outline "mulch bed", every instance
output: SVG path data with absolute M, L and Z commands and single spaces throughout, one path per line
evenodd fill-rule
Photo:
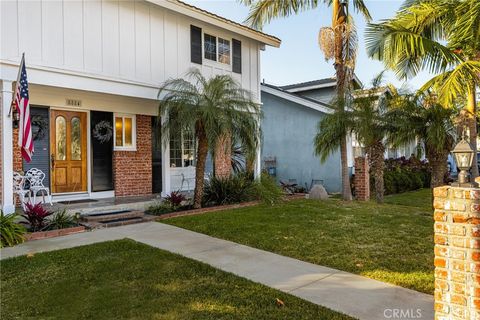
M 182 216 L 186 216 L 202 214 L 212 212 L 221 211 L 240 208 L 249 207 L 257 205 L 261 203 L 260 201 L 249 201 L 251 202 L 246 202 L 235 204 L 227 205 L 223 205 L 211 207 L 196 209 L 187 210 L 169 213 L 158 216 L 155 220 L 162 220 Z M 296 199 L 301 199 L 305 198 L 305 194 L 300 193 L 298 194 L 290 195 L 284 197 L 284 200 L 288 201 Z

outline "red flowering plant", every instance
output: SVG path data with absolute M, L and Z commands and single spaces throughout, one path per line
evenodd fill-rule
M 48 222 L 47 218 L 54 213 L 49 211 L 42 207 L 41 203 L 33 204 L 29 203 L 25 203 L 25 207 L 24 214 L 20 215 L 27 221 L 21 223 L 28 224 L 30 231 L 34 232 L 43 230 L 48 227 Z
M 179 191 L 173 191 L 165 198 L 165 202 L 169 204 L 173 210 L 177 210 L 186 199 L 186 197 Z

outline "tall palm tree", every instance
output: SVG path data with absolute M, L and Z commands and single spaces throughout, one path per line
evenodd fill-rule
M 457 109 L 445 108 L 439 104 L 435 96 L 425 95 L 420 96 L 416 95 L 405 95 L 397 97 L 393 108 L 388 112 L 388 122 L 392 126 L 388 140 L 394 145 L 401 145 L 417 139 L 424 142 L 425 154 L 432 171 L 431 182 L 432 188 L 444 185 L 444 178 L 446 173 L 448 156 L 454 145 L 456 137 L 456 131 L 454 122 L 454 118 L 457 114 Z
M 315 153 L 320 156 L 321 160 L 325 161 L 330 154 L 337 150 L 344 136 L 352 133 L 363 146 L 368 154 L 375 183 L 375 193 L 377 202 L 382 203 L 384 194 L 384 183 L 383 178 L 384 166 L 385 138 L 390 127 L 385 118 L 389 105 L 390 100 L 388 96 L 389 88 L 385 86 L 381 87 L 383 72 L 372 81 L 372 88 L 365 90 L 359 90 L 354 96 L 354 100 L 349 109 L 345 110 L 340 103 L 333 113 L 325 116 L 318 124 L 318 130 L 314 140 Z
M 193 130 L 198 144 L 196 154 L 196 170 L 194 198 L 194 208 L 201 208 L 204 184 L 205 165 L 208 152 L 213 150 L 219 138 L 229 134 L 249 150 L 256 150 L 259 141 L 260 129 L 258 125 L 258 117 L 261 115 L 259 105 L 253 101 L 251 93 L 243 89 L 230 75 L 218 75 L 209 79 L 205 78 L 198 69 L 193 69 L 183 78 L 168 80 L 162 85 L 159 92 L 160 104 L 160 114 L 164 117 L 161 127 L 164 143 L 168 143 L 170 135 Z
M 467 101 L 465 108 L 469 117 L 469 135 L 471 145 L 477 150 L 476 104 L 475 93 L 476 87 L 480 85 L 480 1 L 476 0 L 407 0 L 394 18 L 375 24 L 368 25 L 366 31 L 366 42 L 368 54 L 373 57 L 383 61 L 385 66 L 395 71 L 398 77 L 402 79 L 407 79 L 416 75 L 423 70 L 436 74 L 433 78 L 426 83 L 419 91 L 423 92 L 431 88 L 438 94 L 440 103 L 447 107 L 454 106 L 459 99 Z M 478 177 L 478 167 L 473 165 L 472 174 Z M 477 152 L 473 155 L 475 164 Z
M 328 28 L 321 28 L 319 36 L 319 43 L 322 50 L 328 60 L 333 59 L 335 68 L 337 84 L 337 102 L 344 106 L 348 101 L 346 96 L 352 79 L 355 62 L 357 43 L 355 28 L 352 19 L 348 13 L 348 0 L 254 0 L 238 0 L 251 7 L 247 21 L 252 27 L 260 29 L 274 18 L 286 17 L 303 11 L 317 9 L 319 2 L 332 7 L 332 25 Z M 342 193 L 344 200 L 352 200 L 347 158 L 347 137 L 344 136 L 340 145 L 342 169 Z M 352 0 L 354 9 L 362 13 L 367 21 L 371 20 L 370 14 L 363 0 Z

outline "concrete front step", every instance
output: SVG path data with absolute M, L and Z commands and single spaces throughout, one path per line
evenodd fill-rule
M 104 211 L 82 215 L 81 219 L 86 222 L 100 222 L 113 220 L 124 219 L 143 217 L 144 212 L 140 211 L 122 210 L 117 211 Z
M 119 226 L 132 224 L 151 221 L 155 220 L 157 218 L 155 216 L 147 215 L 142 211 L 137 211 L 124 210 L 120 211 L 104 212 L 99 212 L 93 213 L 86 215 L 82 215 L 81 220 L 81 225 L 82 225 L 89 229 L 99 229 Z

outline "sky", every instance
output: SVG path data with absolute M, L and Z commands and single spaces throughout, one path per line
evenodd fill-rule
M 264 26 L 263 32 L 276 36 L 282 40 L 280 48 L 268 47 L 261 53 L 261 74 L 266 83 L 277 85 L 283 85 L 331 77 L 335 75 L 334 68 L 332 62 L 326 62 L 319 48 L 317 39 L 320 28 L 331 25 L 331 9 L 321 3 L 316 9 L 285 18 L 276 19 Z M 367 88 L 373 78 L 385 69 L 380 61 L 370 59 L 367 55 L 364 44 L 364 37 L 365 23 L 362 16 L 353 12 L 354 20 L 356 24 L 359 41 L 359 48 L 355 73 Z M 183 0 L 196 6 L 234 21 L 242 23 L 248 15 L 249 8 L 234 0 Z M 393 17 L 404 0 L 365 0 L 374 22 Z M 393 84 L 398 87 L 405 85 L 411 89 L 417 89 L 425 83 L 432 75 L 423 73 L 405 83 L 397 79 L 393 72 L 386 72 L 384 78 L 384 82 Z

